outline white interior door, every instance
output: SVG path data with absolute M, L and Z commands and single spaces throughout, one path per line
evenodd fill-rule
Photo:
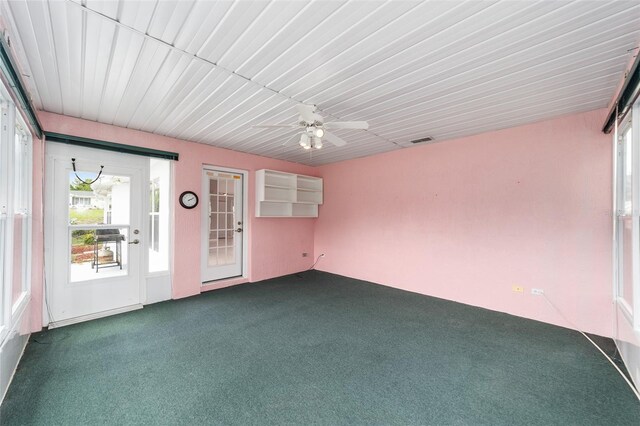
M 141 307 L 142 294 L 144 290 L 142 269 L 145 246 L 143 213 L 145 205 L 144 189 L 148 182 L 148 160 L 144 157 L 92 149 L 57 143 L 47 143 L 45 214 L 45 249 L 48 281 L 47 298 L 51 325 L 58 326 L 107 315 Z M 74 158 L 76 171 L 72 170 Z
M 243 233 L 244 229 L 243 218 L 243 181 L 244 177 L 241 172 L 235 173 L 231 171 L 204 169 L 203 174 L 202 227 L 203 231 L 202 252 L 202 282 L 211 281 L 241 276 L 243 271 Z

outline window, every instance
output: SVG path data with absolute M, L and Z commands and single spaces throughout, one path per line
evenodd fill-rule
M 169 215 L 170 165 L 170 161 L 152 158 L 150 160 L 149 192 L 148 235 L 149 271 L 154 273 L 168 271 L 169 267 Z
M 15 124 L 14 159 L 14 209 L 16 213 L 27 214 L 30 209 L 31 163 L 31 136 L 22 121 L 21 117 L 18 117 Z
M 640 99 L 621 121 L 617 130 L 616 189 L 616 244 L 615 255 L 617 264 L 616 271 L 616 300 L 620 310 L 636 330 L 640 330 L 640 277 L 638 271 L 640 271 Z
M 149 248 L 155 252 L 159 252 L 159 238 L 160 216 L 160 198 L 159 177 L 150 182 L 150 210 L 149 215 L 150 219 L 149 224 Z
M 8 94 L 4 86 L 0 85 L 1 124 L 0 129 L 0 287 L 2 304 L 0 302 L 0 343 L 23 313 L 28 301 L 30 292 L 31 246 L 31 233 L 32 219 L 31 208 L 32 186 L 32 136 Z
M 7 272 L 5 269 L 6 232 L 9 227 L 8 216 L 9 218 L 9 190 L 10 170 L 9 158 L 10 154 L 9 145 L 6 140 L 6 136 L 7 132 L 3 131 L 0 134 L 0 293 L 1 297 L 0 306 L 0 344 L 6 335 L 10 318 L 7 318 L 8 306 L 8 293 L 5 286 Z M 9 115 L 9 105 L 4 94 L 0 95 L 1 115 L 0 125 L 5 123 Z
M 83 197 L 73 196 L 72 199 L 72 207 L 74 206 L 78 206 L 87 207 L 91 205 L 91 198 L 89 197 Z
M 619 169 L 618 174 L 619 187 L 618 194 L 618 224 L 618 272 L 617 293 L 618 301 L 629 317 L 633 316 L 633 221 L 633 159 L 632 128 L 630 120 L 625 120 L 620 128 L 618 142 Z
M 31 228 L 31 175 L 32 171 L 31 156 L 31 138 L 21 117 L 17 114 L 14 126 L 14 166 L 13 170 L 14 180 L 12 189 L 14 193 L 13 240 L 12 300 L 12 311 L 16 312 L 23 298 L 27 295 L 30 276 L 30 261 L 29 263 Z
M 632 128 L 629 124 L 623 131 L 621 136 L 622 148 L 622 171 L 623 175 L 622 180 L 622 186 L 623 190 L 622 199 L 623 204 L 621 207 L 624 215 L 632 215 L 632 192 L 633 160 Z

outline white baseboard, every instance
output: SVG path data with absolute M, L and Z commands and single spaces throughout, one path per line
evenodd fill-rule
M 136 310 L 144 308 L 142 304 L 136 304 L 128 306 L 96 313 L 82 316 L 54 322 L 49 323 L 49 329 L 57 328 L 86 321 L 105 317 L 118 314 Z
M 21 311 L 17 316 L 17 319 L 9 333 L 0 346 L 0 405 L 3 400 L 14 376 L 17 367 L 23 355 L 30 336 L 28 323 L 29 319 L 25 308 Z
M 30 334 L 24 336 L 23 342 L 20 344 L 21 348 L 17 357 L 13 361 L 10 370 L 11 370 L 11 374 L 9 378 L 6 382 L 6 386 L 3 382 L 2 388 L 0 391 L 1 395 L 0 402 L 0 406 L 4 400 L 4 399 L 14 377 L 17 369 L 18 364 L 25 352 L 30 335 Z M 3 348 L 0 352 L 4 352 L 6 350 Z

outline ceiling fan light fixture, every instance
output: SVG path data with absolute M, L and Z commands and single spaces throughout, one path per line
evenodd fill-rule
M 304 132 L 301 136 L 299 144 L 302 147 L 305 149 L 310 149 L 311 147 L 310 139 L 308 135 L 305 133 Z
M 314 137 L 313 140 L 313 148 L 317 149 L 321 149 L 323 146 L 323 145 L 322 141 L 320 137 Z
M 316 127 L 316 125 L 311 125 L 313 126 L 308 126 L 306 129 L 306 133 L 311 137 L 316 137 L 321 138 L 323 137 L 325 133 L 323 129 L 319 127 Z

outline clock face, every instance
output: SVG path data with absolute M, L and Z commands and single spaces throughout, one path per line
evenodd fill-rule
M 185 191 L 180 195 L 179 200 L 181 206 L 187 209 L 191 209 L 197 206 L 198 202 L 198 198 L 196 194 L 194 192 L 190 191 Z

